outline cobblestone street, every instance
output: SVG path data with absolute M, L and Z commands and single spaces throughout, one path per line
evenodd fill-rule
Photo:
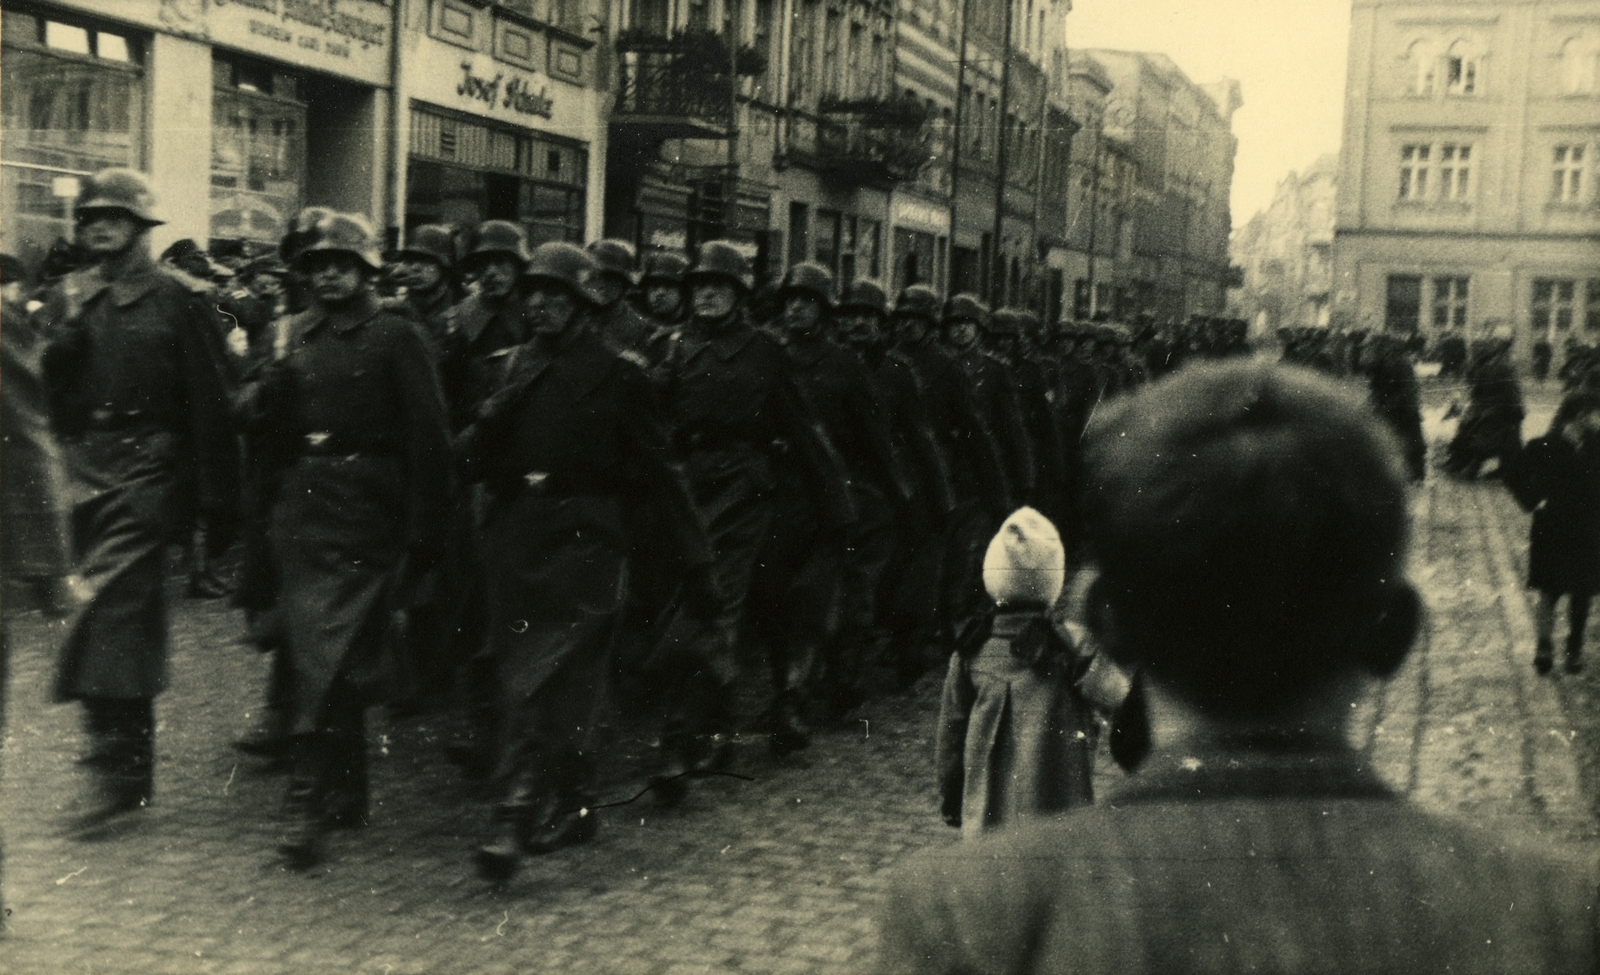
M 739 742 L 734 770 L 750 778 L 701 782 L 678 811 L 660 812 L 648 799 L 604 812 L 596 842 L 529 863 L 507 890 L 490 890 L 473 873 L 469 852 L 485 820 L 487 804 L 441 755 L 445 725 L 428 717 L 394 721 L 373 710 L 374 811 L 369 829 L 335 835 L 330 863 L 307 876 L 285 872 L 274 861 L 282 780 L 228 746 L 249 725 L 265 676 L 264 660 L 236 644 L 240 618 L 220 604 L 177 599 L 171 688 L 159 701 L 157 804 L 119 836 L 96 844 L 66 841 L 58 832 L 77 783 L 78 711 L 48 704 L 52 624 L 35 613 L 22 618 L 14 654 L 0 802 L 10 932 L 0 944 L 0 970 L 9 973 L 416 973 L 575 972 L 625 975 L 870 972 L 874 914 L 890 868 L 912 850 L 957 839 L 937 818 L 930 769 L 938 680 L 932 674 L 909 695 L 868 702 L 851 726 L 821 733 L 811 749 L 785 761 L 772 760 L 757 736 Z M 1587 728 L 1564 715 L 1592 712 L 1599 666 L 1580 676 L 1537 677 L 1532 669 L 1530 604 L 1520 583 L 1528 522 L 1498 483 L 1461 484 L 1434 477 L 1417 493 L 1413 573 L 1431 610 L 1428 631 L 1396 681 L 1358 710 L 1357 733 L 1385 778 L 1426 805 L 1521 832 L 1594 843 L 1597 836 L 1585 771 L 1596 745 Z M 634 767 L 624 760 L 609 774 L 604 801 L 626 800 L 639 789 Z M 646 744 L 627 728 L 618 731 L 619 754 L 634 757 Z

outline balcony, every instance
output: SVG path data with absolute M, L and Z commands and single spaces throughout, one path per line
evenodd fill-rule
M 735 76 L 764 73 L 766 66 L 764 55 L 747 47 L 731 54 L 721 35 L 702 30 L 688 30 L 669 35 L 639 30 L 622 31 L 616 42 L 620 69 L 620 83 L 611 126 L 625 136 L 644 141 L 672 139 L 726 139 L 733 133 L 732 86 Z
M 819 105 L 814 150 L 817 166 L 837 181 L 852 185 L 884 188 L 915 176 L 932 158 L 927 108 L 913 98 L 887 99 L 825 100 Z

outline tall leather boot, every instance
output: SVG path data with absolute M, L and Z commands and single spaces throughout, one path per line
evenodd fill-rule
M 503 801 L 496 804 L 491 813 L 487 840 L 474 851 L 478 873 L 484 880 L 497 884 L 506 883 L 517 872 L 525 847 L 529 842 L 536 811 L 534 803 L 535 793 L 533 783 L 524 779 L 513 784 Z
M 330 744 L 327 732 L 295 736 L 292 747 L 293 768 L 284 804 L 289 826 L 277 850 L 291 870 L 303 871 L 322 863 L 326 857 L 326 842 L 329 825 L 325 810 Z
M 86 765 L 90 779 L 80 810 L 69 823 L 69 830 L 83 838 L 115 823 L 128 814 L 142 810 L 153 801 L 153 703 L 147 699 L 113 699 L 95 698 L 84 700 L 87 728 L 91 741 L 90 760 Z
M 354 701 L 344 701 L 334 716 L 329 732 L 330 756 L 324 812 L 330 829 L 350 829 L 363 827 L 368 824 L 368 777 L 364 709 Z

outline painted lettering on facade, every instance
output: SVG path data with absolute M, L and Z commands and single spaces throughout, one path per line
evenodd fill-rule
M 489 108 L 506 108 L 521 114 L 549 118 L 553 117 L 553 101 L 548 95 L 548 87 L 527 76 L 512 75 L 508 78 L 505 72 L 498 73 L 491 79 L 474 75 L 472 61 L 463 61 L 460 66 L 464 72 L 456 90 L 458 95 L 483 102 Z
M 298 35 L 297 46 L 310 50 L 324 50 L 336 56 L 349 57 L 349 43 L 359 43 L 363 49 L 385 45 L 387 40 L 389 24 L 364 18 L 341 8 L 340 0 L 212 0 L 218 7 L 239 6 L 274 16 L 282 23 L 303 25 L 347 40 L 320 39 L 310 35 Z M 286 29 L 253 18 L 249 23 L 250 33 L 283 41 L 294 39 Z

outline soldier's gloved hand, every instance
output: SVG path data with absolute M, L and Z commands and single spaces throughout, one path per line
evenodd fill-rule
M 704 620 L 712 620 L 724 610 L 727 599 L 708 564 L 692 567 L 686 574 L 683 584 L 683 599 L 688 609 L 697 617 Z

